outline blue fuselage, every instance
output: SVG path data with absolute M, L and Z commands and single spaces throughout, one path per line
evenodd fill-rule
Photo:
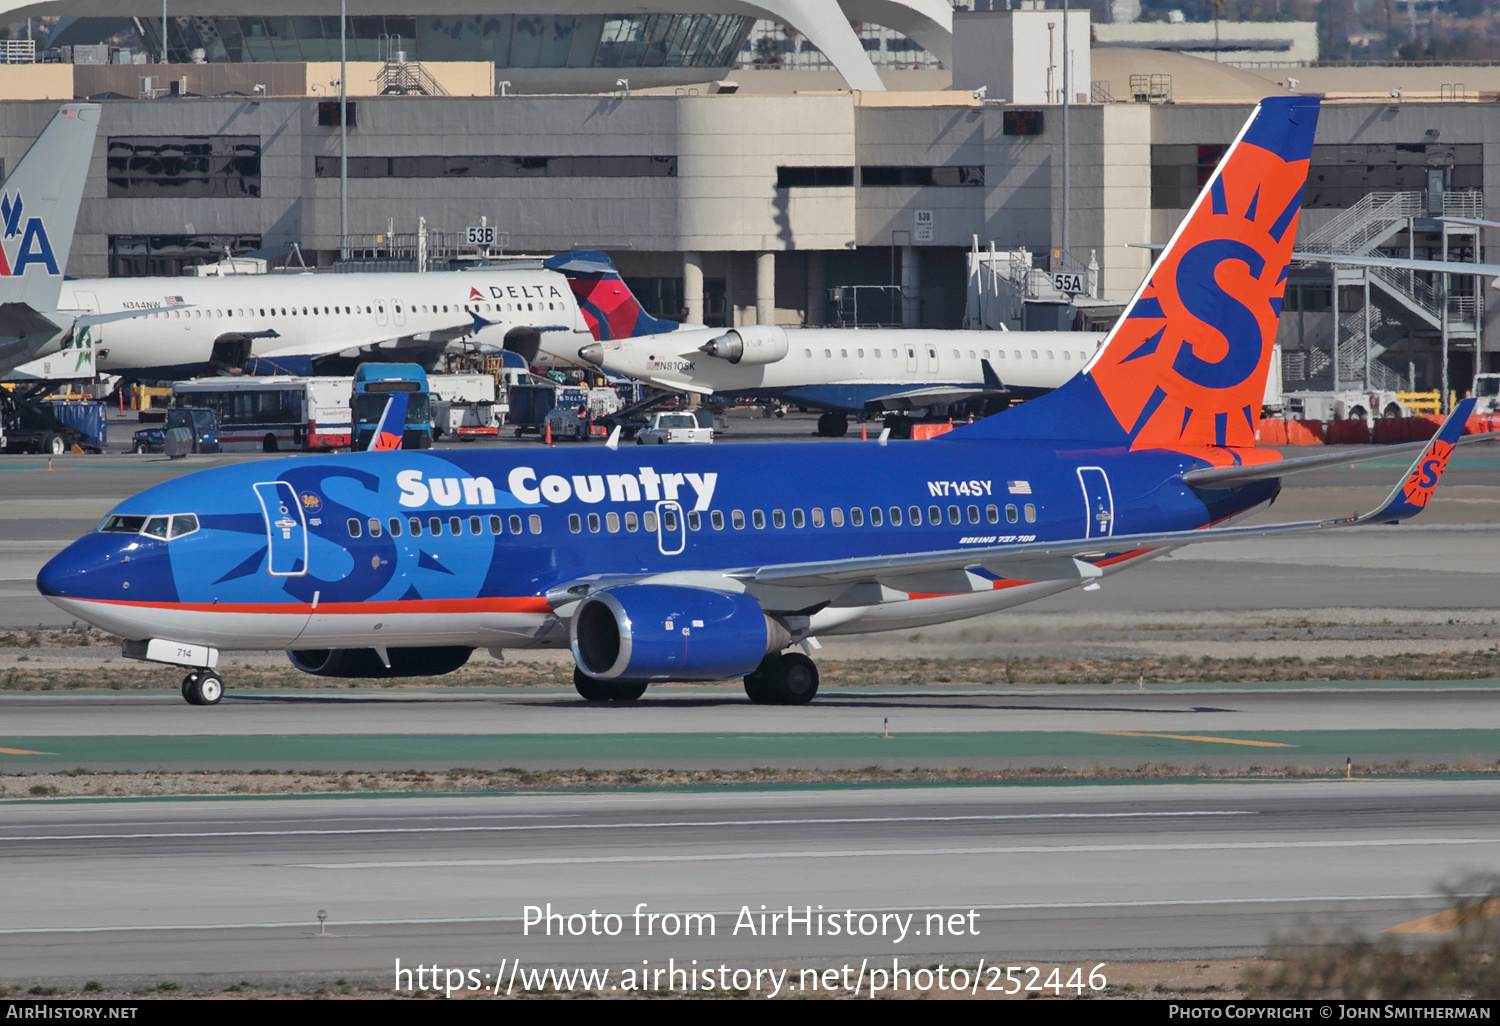
M 42 594 L 84 619 L 131 638 L 168 637 L 226 648 L 278 648 L 378 640 L 413 645 L 428 637 L 490 647 L 537 643 L 552 611 L 548 594 L 578 579 L 649 578 L 670 574 L 706 584 L 737 568 L 1093 537 L 1141 532 L 1191 529 L 1230 518 L 1274 497 L 1276 480 L 1205 495 L 1182 484 L 1181 473 L 1200 463 L 1186 455 L 952 437 L 935 442 L 789 444 L 561 450 L 424 451 L 290 457 L 208 469 L 149 489 L 119 504 L 112 517 L 137 517 L 83 537 L 48 563 L 37 579 Z M 825 601 L 769 593 L 756 596 L 768 612 L 790 612 Z M 914 591 L 901 601 L 942 596 Z M 1023 585 L 995 577 L 994 589 Z

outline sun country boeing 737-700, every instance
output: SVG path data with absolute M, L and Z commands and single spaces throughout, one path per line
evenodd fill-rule
M 297 668 L 333 678 L 445 674 L 463 664 L 475 648 L 572 647 L 577 690 L 588 700 L 636 700 L 651 682 L 741 679 L 753 702 L 805 703 L 817 692 L 818 669 L 805 652 L 819 636 L 905 629 L 988 613 L 1101 580 L 1190 542 L 1280 535 L 1407 520 L 1428 505 L 1473 402 L 1462 402 L 1380 506 L 1362 516 L 1267 525 L 1225 525 L 1273 501 L 1286 475 L 1391 454 L 1397 447 L 1287 460 L 1254 441 L 1318 114 L 1314 98 L 1267 98 L 1255 110 L 1100 350 L 1063 388 L 930 441 L 713 445 L 650 452 L 612 447 L 581 450 L 395 451 L 266 460 L 204 470 L 153 487 L 119 504 L 96 529 L 50 560 L 38 575 L 39 591 L 69 614 L 124 638 L 124 655 L 187 667 L 182 694 L 193 704 L 217 703 L 225 685 L 215 668 L 223 650 L 286 649 Z

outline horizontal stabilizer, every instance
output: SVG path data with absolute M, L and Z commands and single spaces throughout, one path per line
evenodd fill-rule
M 1428 504 L 1476 400 L 1461 401 L 1382 505 L 1361 516 L 1276 524 L 1226 527 L 990 546 L 935 552 L 762 566 L 734 572 L 730 576 L 749 583 L 789 587 L 826 588 L 832 585 L 878 582 L 908 575 L 954 570 L 984 570 L 1011 580 L 1054 580 L 1090 576 L 1081 565 L 1069 568 L 1070 562 L 1099 567 L 1103 559 L 1204 542 L 1311 532 L 1376 522 L 1393 523 L 1415 516 Z
M 1340 452 L 1334 452 L 1255 465 L 1212 467 L 1186 472 L 1182 480 L 1191 487 L 1207 489 L 1233 486 L 1253 481 L 1285 477 L 1328 467 L 1346 465 L 1419 453 L 1429 447 L 1430 441 L 1418 441 Z M 1500 436 L 1500 432 L 1464 436 L 1464 442 L 1481 440 Z

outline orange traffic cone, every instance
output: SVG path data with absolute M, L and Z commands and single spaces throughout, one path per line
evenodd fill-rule
M 867 427 L 866 425 L 862 424 L 861 433 L 861 441 L 868 441 Z
M 549 446 L 553 445 L 552 433 L 551 429 L 550 422 L 547 422 L 545 428 L 545 444 Z

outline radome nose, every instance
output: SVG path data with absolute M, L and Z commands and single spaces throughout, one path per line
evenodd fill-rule
M 76 550 L 77 546 L 76 541 L 50 559 L 40 570 L 36 579 L 37 590 L 44 596 L 67 596 L 71 585 L 75 584 L 81 568 Z
M 595 342 L 584 346 L 579 349 L 578 354 L 580 358 L 596 366 L 601 364 L 603 349 L 602 344 Z

